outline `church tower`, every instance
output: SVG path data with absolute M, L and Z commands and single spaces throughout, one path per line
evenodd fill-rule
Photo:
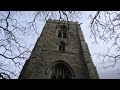
M 32 52 L 30 57 L 26 62 L 20 74 L 19 79 L 99 79 L 99 77 L 96 69 L 92 61 L 92 59 L 86 42 L 85 41 L 82 31 L 81 32 L 80 24 L 77 23 L 79 22 L 65 21 L 53 20 L 49 19 L 46 23 L 40 36 L 38 39 L 36 44 Z

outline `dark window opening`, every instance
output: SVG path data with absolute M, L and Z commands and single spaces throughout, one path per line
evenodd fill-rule
M 62 26 L 59 32 L 58 33 L 58 37 L 61 38 L 67 38 L 67 30 L 66 26 Z
M 65 51 L 65 43 L 63 42 L 61 42 L 59 46 L 59 51 Z
M 52 79 L 56 79 L 56 76 L 53 74 L 51 78 Z
M 66 33 L 67 33 L 65 29 L 63 29 L 63 38 L 66 38 Z
M 58 33 L 58 37 L 61 38 L 62 36 L 62 34 L 60 30 Z

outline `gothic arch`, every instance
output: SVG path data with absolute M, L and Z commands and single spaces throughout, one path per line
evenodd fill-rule
M 69 65 L 65 62 L 61 60 L 57 61 L 53 64 L 51 66 L 48 71 L 49 77 L 49 79 L 73 79 L 74 75 L 74 73 L 71 67 L 69 66 L 71 65 Z

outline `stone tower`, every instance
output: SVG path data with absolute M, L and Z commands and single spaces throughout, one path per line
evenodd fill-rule
M 92 61 L 90 53 L 88 47 L 86 43 L 79 24 L 77 22 L 67 21 L 68 22 L 64 21 L 53 20 L 49 19 L 46 23 L 44 27 L 40 37 L 39 37 L 35 46 L 32 52 L 30 57 L 26 62 L 20 74 L 19 79 L 99 79 L 99 77 L 95 67 Z

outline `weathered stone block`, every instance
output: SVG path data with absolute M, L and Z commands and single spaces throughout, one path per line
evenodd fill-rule
M 94 74 L 95 73 L 94 68 L 92 63 L 87 63 L 88 69 L 90 74 Z
M 83 52 L 88 52 L 88 50 L 86 46 L 86 42 L 85 41 L 81 41 L 81 44 Z
M 83 52 L 84 58 L 86 63 L 91 63 L 92 62 L 91 59 L 90 55 L 86 52 Z
M 77 30 L 78 30 L 79 37 L 81 41 L 85 41 L 82 31 L 78 26 Z

